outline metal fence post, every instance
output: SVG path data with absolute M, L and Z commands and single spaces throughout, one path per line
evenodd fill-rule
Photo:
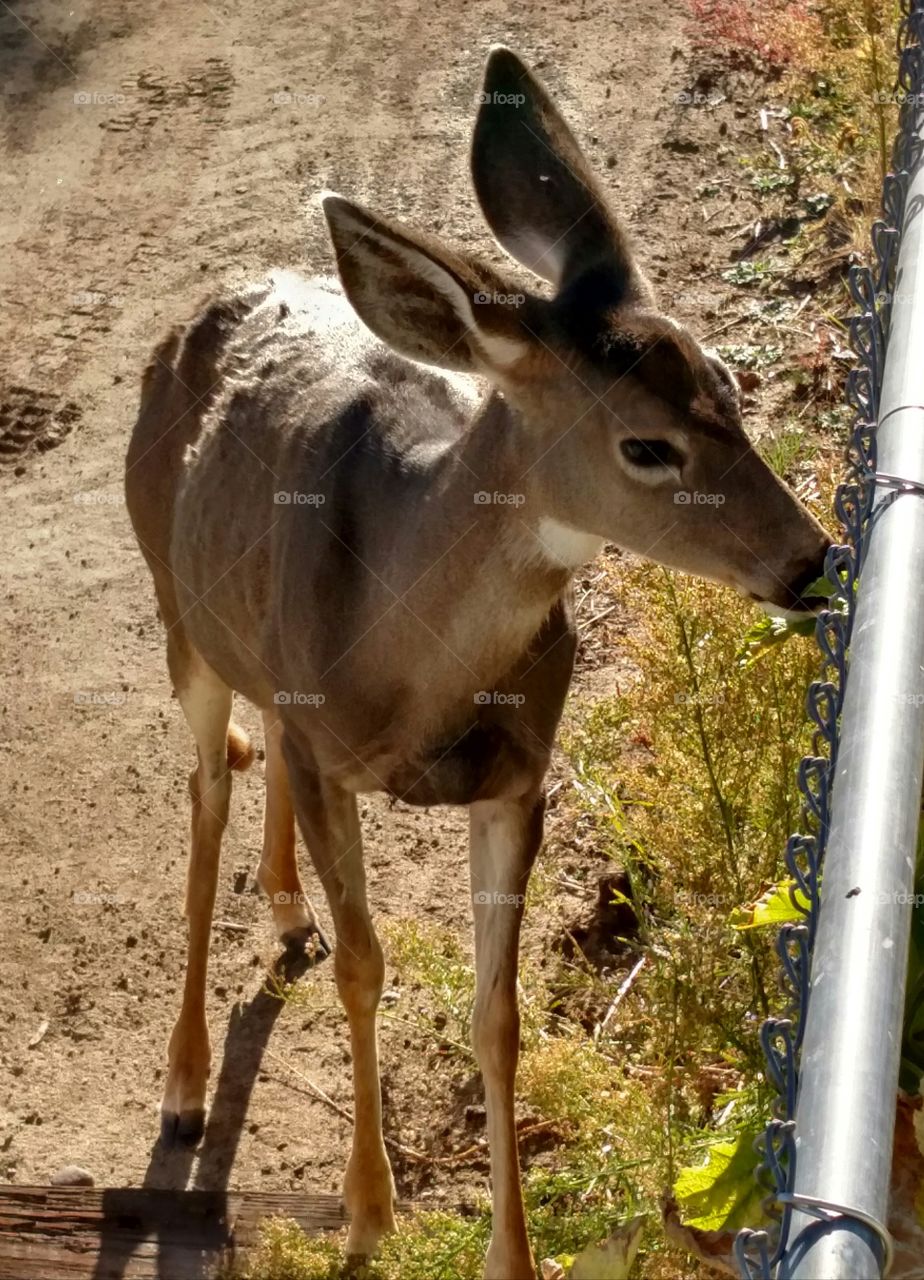
M 778 1270 L 779 1280 L 874 1280 L 882 1274 L 888 1241 L 879 1231 L 887 1216 L 907 958 L 924 758 L 924 174 L 919 145 L 908 179 L 876 436 L 877 495 L 867 539 L 857 597 L 832 794 L 831 820 L 805 1027 L 796 1118 L 796 1165 L 789 1244 Z M 916 107 L 914 136 L 922 138 L 924 111 Z

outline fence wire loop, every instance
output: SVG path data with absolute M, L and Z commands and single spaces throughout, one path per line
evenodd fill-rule
M 864 1225 L 873 1230 L 878 1237 L 881 1244 L 883 1253 L 882 1274 L 888 1276 L 894 1257 L 894 1243 L 886 1225 L 874 1217 L 855 1207 L 844 1206 L 837 1203 L 791 1192 L 780 1192 L 776 1198 L 788 1208 L 797 1208 L 802 1212 L 813 1216 L 826 1223 L 839 1219 L 847 1219 Z
M 766 1230 L 741 1229 L 735 1240 L 735 1260 L 742 1280 L 769 1280 L 786 1252 L 793 1209 L 830 1221 L 840 1217 L 862 1222 L 881 1239 L 886 1275 L 894 1247 L 886 1226 L 855 1209 L 794 1194 L 796 1104 L 799 1085 L 799 1057 L 808 1003 L 811 959 L 817 924 L 820 878 L 830 822 L 830 794 L 838 746 L 838 727 L 847 673 L 855 588 L 862 567 L 877 485 L 892 487 L 896 498 L 901 492 L 924 493 L 924 485 L 876 472 L 876 429 L 899 246 L 910 171 L 916 166 L 922 145 L 914 126 L 924 82 L 924 0 L 903 0 L 897 40 L 897 86 L 901 107 L 890 172 L 882 184 L 882 215 L 871 227 L 872 265 L 851 267 L 848 286 L 858 312 L 848 323 L 856 364 L 847 376 L 846 401 L 854 415 L 847 452 L 847 472 L 835 495 L 835 513 L 843 528 L 843 542 L 829 549 L 824 572 L 833 589 L 829 605 L 816 622 L 816 640 L 822 656 L 822 677 L 811 685 L 806 700 L 807 717 L 814 728 L 812 752 L 798 768 L 804 830 L 788 840 L 784 859 L 793 883 L 790 896 L 804 923 L 783 925 L 777 941 L 785 1015 L 766 1020 L 760 1031 L 768 1078 L 776 1094 L 771 1106 L 773 1117 L 754 1144 L 760 1156 L 755 1180 L 767 1194 L 763 1205 L 770 1224 Z

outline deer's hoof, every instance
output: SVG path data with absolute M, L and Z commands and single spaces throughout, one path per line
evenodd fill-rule
M 205 1108 L 195 1108 L 180 1112 L 165 1110 L 161 1112 L 161 1142 L 164 1147 L 170 1149 L 179 1146 L 193 1146 L 201 1140 L 205 1127 Z
M 300 926 L 289 930 L 280 936 L 280 941 L 290 955 L 305 955 L 316 965 L 331 955 L 332 949 L 323 931 L 318 926 Z

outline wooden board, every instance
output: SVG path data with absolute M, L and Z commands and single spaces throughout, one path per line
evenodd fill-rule
M 338 1196 L 318 1194 L 263 1194 L 256 1192 L 229 1192 L 71 1187 L 0 1186 L 0 1280 L 211 1280 L 220 1264 L 254 1243 L 259 1222 L 269 1216 L 293 1217 L 308 1233 L 341 1228 L 347 1220 Z

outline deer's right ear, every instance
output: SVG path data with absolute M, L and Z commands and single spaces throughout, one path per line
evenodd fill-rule
M 515 315 L 520 298 L 486 267 L 452 253 L 434 241 L 378 217 L 339 196 L 330 194 L 322 202 L 336 253 L 338 269 L 344 290 L 356 313 L 375 335 L 406 357 L 445 368 L 467 372 L 488 372 L 515 364 L 530 348 L 528 337 Z
M 496 46 L 489 55 L 473 139 L 471 161 L 473 182 L 483 213 L 499 243 L 519 262 L 561 289 L 592 268 L 602 269 L 608 277 L 613 300 L 651 301 L 651 291 L 631 253 L 626 236 L 608 205 L 578 144 L 543 87 L 511 50 Z

